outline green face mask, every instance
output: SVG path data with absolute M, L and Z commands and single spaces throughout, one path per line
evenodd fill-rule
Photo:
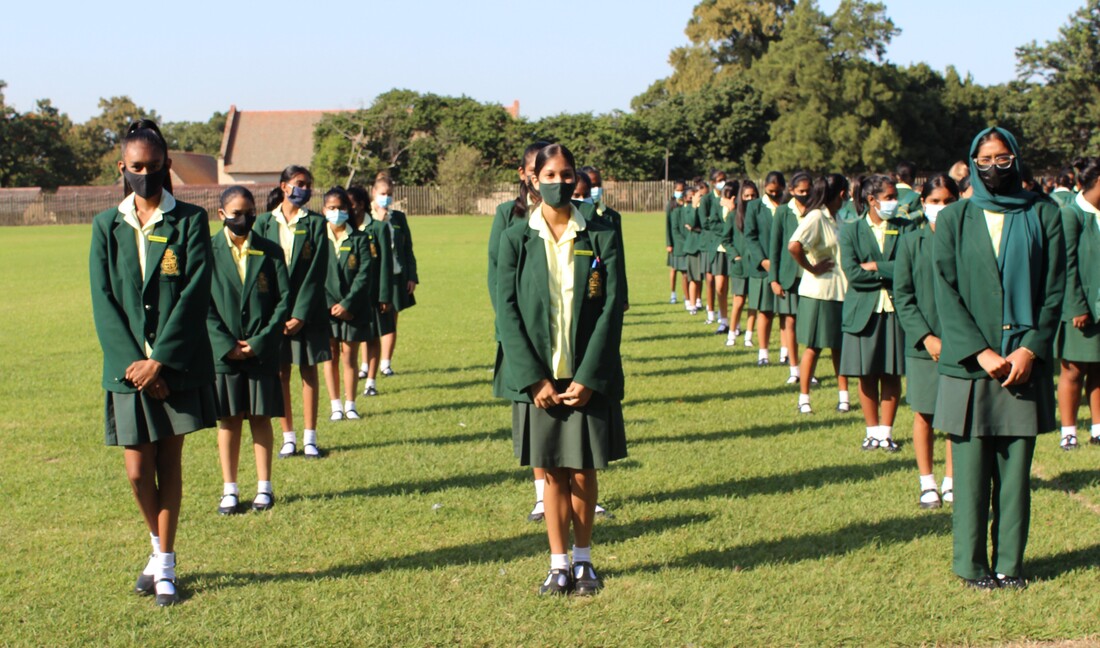
M 576 182 L 565 183 L 564 181 L 557 183 L 540 183 L 539 192 L 542 198 L 543 202 L 553 208 L 559 209 L 569 205 L 576 186 Z

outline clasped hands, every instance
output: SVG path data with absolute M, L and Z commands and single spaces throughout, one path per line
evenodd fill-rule
M 559 394 L 554 385 L 553 381 L 544 378 L 529 388 L 530 395 L 535 406 L 541 409 L 548 409 L 560 404 L 575 408 L 585 407 L 593 394 L 593 390 L 574 381 L 569 386 L 564 393 Z

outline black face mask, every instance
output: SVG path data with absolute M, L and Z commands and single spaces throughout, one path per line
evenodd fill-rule
M 978 173 L 980 179 L 987 189 L 994 195 L 1006 195 L 1015 193 L 1021 189 L 1021 180 L 1015 164 L 1006 169 L 1000 169 L 994 165 L 987 170 L 979 170 Z
M 808 201 L 810 195 L 798 195 L 792 194 L 792 196 L 800 205 L 805 206 Z
M 773 203 L 778 204 L 781 198 L 781 194 L 775 193 L 777 194 L 766 194 Z
M 145 199 L 147 199 L 159 194 L 162 190 L 168 171 L 167 167 L 162 167 L 161 169 L 144 174 L 136 174 L 124 169 L 123 172 L 125 180 L 130 186 L 135 194 Z
M 232 218 L 225 218 L 224 223 L 225 227 L 229 229 L 232 234 L 238 237 L 244 237 L 251 231 L 256 219 L 256 215 L 253 211 L 246 214 L 242 214 Z

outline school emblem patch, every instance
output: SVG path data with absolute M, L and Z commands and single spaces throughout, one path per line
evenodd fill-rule
M 311 259 L 313 255 L 313 248 L 312 243 L 308 240 L 303 242 L 301 254 L 302 258 L 307 261 Z
M 358 260 L 355 254 L 349 254 L 347 262 L 347 267 L 352 270 L 357 269 L 358 265 Z
M 160 271 L 163 276 L 179 276 L 180 272 L 178 260 L 177 256 L 172 249 L 166 249 L 162 258 Z
M 598 270 L 594 270 L 589 274 L 588 287 L 588 299 L 596 299 L 604 296 L 603 282 L 601 274 Z
M 268 280 L 265 273 L 261 271 L 257 276 L 256 285 L 257 291 L 262 294 L 266 294 L 270 291 Z
M 378 258 L 378 248 L 375 242 L 372 237 L 370 244 L 370 253 L 372 258 Z

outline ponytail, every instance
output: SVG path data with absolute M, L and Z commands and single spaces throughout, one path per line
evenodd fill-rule
M 896 184 L 894 180 L 889 176 L 878 174 L 867 176 L 860 176 L 853 186 L 852 192 L 852 197 L 857 213 L 861 216 L 866 212 L 869 207 L 868 199 L 873 196 L 877 197 L 884 191 L 887 186 Z
M 529 183 L 529 179 L 525 176 L 520 183 L 519 194 L 513 205 L 511 213 L 511 218 L 513 219 L 526 217 L 528 206 L 528 198 L 532 189 Z M 518 168 L 526 170 L 527 162 L 535 157 L 541 149 L 549 145 L 549 143 L 541 140 L 529 145 L 525 150 L 519 162 Z

